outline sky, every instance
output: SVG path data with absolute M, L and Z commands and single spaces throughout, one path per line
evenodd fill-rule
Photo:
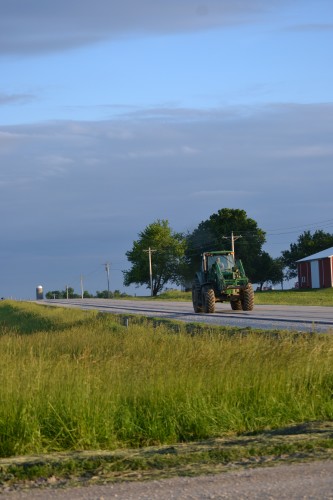
M 90 293 L 107 289 L 106 263 L 110 262 L 110 289 L 141 295 L 150 295 L 146 288 L 124 287 L 122 271 L 130 267 L 125 254 L 148 224 L 166 218 L 174 231 L 189 232 L 222 208 L 242 208 L 267 234 L 264 249 L 276 258 L 306 230 L 333 232 L 333 2 L 328 0 L 58 0 L 1 0 L 0 5 L 0 246 L 0 296 L 34 300 L 37 285 L 42 285 L 45 292 L 71 286 L 80 294 L 80 281 Z

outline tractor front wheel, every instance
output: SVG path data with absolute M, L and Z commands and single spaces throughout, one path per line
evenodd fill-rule
M 206 288 L 203 292 L 203 300 L 204 312 L 207 313 L 214 313 L 215 311 L 215 294 L 213 289 L 211 288 Z
M 231 300 L 231 302 L 230 302 L 232 310 L 242 310 L 242 304 L 241 300 Z

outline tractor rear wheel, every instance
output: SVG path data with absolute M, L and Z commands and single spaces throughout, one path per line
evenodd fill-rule
M 254 292 L 251 284 L 249 283 L 245 289 L 243 290 L 241 304 L 242 302 L 242 309 L 245 311 L 249 311 L 253 310 L 254 304 Z
M 231 300 L 231 302 L 230 302 L 232 310 L 242 310 L 242 304 L 241 300 Z
M 203 309 L 201 299 L 201 289 L 199 281 L 196 279 L 192 286 L 192 299 L 194 311 L 195 313 L 199 313 L 203 312 Z
M 207 313 L 214 313 L 215 311 L 215 294 L 213 289 L 211 288 L 206 288 L 203 292 L 203 300 L 204 312 Z

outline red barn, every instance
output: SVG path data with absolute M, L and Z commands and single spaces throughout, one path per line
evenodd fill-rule
M 326 288 L 333 287 L 333 247 L 327 249 L 297 261 L 298 271 L 298 280 L 299 288 Z

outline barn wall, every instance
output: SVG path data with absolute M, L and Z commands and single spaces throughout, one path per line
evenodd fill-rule
M 323 259 L 318 259 L 319 269 L 319 274 L 320 288 L 328 288 L 333 286 L 333 278 L 332 274 L 333 264 L 332 258 L 325 258 Z M 312 288 L 311 263 L 311 261 L 307 261 L 298 263 L 298 278 L 299 288 Z
M 320 287 L 327 288 L 332 286 L 331 264 L 331 258 L 324 258 L 326 259 L 321 259 L 320 258 L 319 263 Z
M 299 288 L 311 288 L 311 273 L 310 262 L 306 261 L 308 262 L 302 262 L 298 263 L 298 272 Z

